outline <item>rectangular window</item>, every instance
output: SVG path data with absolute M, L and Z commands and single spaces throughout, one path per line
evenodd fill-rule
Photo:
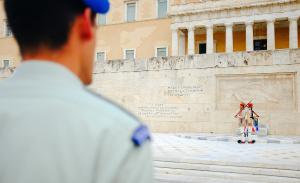
M 105 60 L 105 52 L 97 52 L 96 55 L 96 61 L 99 62 L 104 62 Z
M 167 52 L 167 48 L 165 47 L 161 47 L 163 48 L 157 48 L 156 52 L 156 56 L 159 57 L 167 57 L 168 56 Z
M 7 21 L 5 21 L 5 36 L 8 37 L 12 36 L 12 32 L 10 27 Z
M 130 22 L 135 21 L 136 17 L 136 3 L 128 3 L 127 6 L 127 22 Z
M 162 18 L 167 17 L 168 1 L 169 0 L 157 0 L 157 8 L 158 8 L 157 10 L 158 18 Z
M 254 50 L 256 51 L 263 50 L 267 50 L 267 39 L 261 39 L 259 40 L 254 40 Z
M 4 68 L 6 69 L 10 67 L 10 61 L 8 60 L 3 60 L 3 68 Z
M 127 49 L 129 50 L 125 50 L 125 57 L 124 58 L 128 60 L 132 60 L 135 59 L 135 50 L 131 49 Z
M 199 46 L 199 54 L 206 54 L 206 43 L 200 43 Z
M 106 15 L 102 14 L 100 14 L 99 16 L 98 14 L 97 20 L 97 24 L 100 25 L 106 25 Z

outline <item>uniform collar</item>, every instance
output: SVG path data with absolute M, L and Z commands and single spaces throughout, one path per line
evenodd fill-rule
M 11 80 L 19 81 L 23 81 L 41 84 L 48 85 L 58 85 L 64 87 L 68 87 L 72 86 L 77 87 L 81 87 L 82 89 L 83 85 L 81 81 L 80 81 L 78 77 L 65 67 L 63 65 L 48 61 L 38 61 L 34 60 L 36 61 L 28 61 L 24 62 L 17 68 L 15 72 L 11 78 Z

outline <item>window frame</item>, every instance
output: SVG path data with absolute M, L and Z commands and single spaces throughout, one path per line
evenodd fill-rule
M 195 49 L 195 53 L 198 54 L 199 54 L 199 44 L 204 44 L 205 42 L 206 46 L 206 53 L 204 54 L 208 54 L 207 51 L 207 44 L 206 40 L 201 40 L 203 41 L 197 41 L 196 44 L 197 45 Z M 217 50 L 217 40 L 214 40 L 213 43 L 213 53 L 218 53 Z
M 3 25 L 4 23 L 3 28 L 4 26 L 3 32 L 3 36 L 6 37 L 12 37 L 13 35 L 12 31 L 8 24 L 8 22 L 5 18 L 4 21 Z
M 267 39 L 256 39 L 254 40 L 253 41 L 253 51 L 264 51 L 268 50 L 267 43 Z M 255 44 L 256 41 L 265 41 L 266 42 L 266 46 L 265 49 L 255 49 L 257 48 Z M 260 48 L 262 48 L 261 46 Z
M 107 60 L 106 53 L 105 51 L 98 50 L 97 52 L 96 50 L 95 61 L 98 62 L 105 62 Z M 98 53 L 103 53 L 104 55 L 104 60 L 102 61 L 98 60 Z
M 107 14 L 98 14 L 97 17 L 97 26 L 102 26 L 107 25 Z M 105 23 L 103 24 L 100 23 L 100 18 L 101 16 L 105 16 Z
M 267 48 L 265 49 L 255 50 L 255 41 L 266 40 L 267 40 L 267 36 L 254 36 L 253 39 L 253 50 L 256 51 L 265 51 L 269 49 Z
M 199 51 L 200 44 L 206 44 L 206 53 L 204 54 L 207 54 L 207 44 L 206 40 L 200 40 L 202 41 L 197 41 L 196 43 L 196 47 L 195 52 L 196 54 L 200 54 L 200 49 Z M 214 51 L 215 53 L 215 50 Z
M 125 11 L 124 9 L 125 12 L 124 21 L 129 23 L 131 22 L 135 22 L 137 21 L 138 13 L 138 2 L 135 0 L 133 1 L 129 1 L 125 2 L 125 8 L 124 6 Z M 127 10 L 128 4 L 135 4 L 135 16 L 133 21 L 128 21 L 128 14 Z
M 156 0 L 156 18 L 159 19 L 168 18 L 169 6 L 169 0 L 165 0 L 167 1 L 167 13 L 166 17 L 159 17 L 158 12 L 158 7 L 159 9 L 158 3 L 159 5 L 158 1 L 160 0 Z
M 129 59 L 127 59 L 126 56 L 126 51 L 130 51 L 130 50 L 134 51 L 134 61 L 136 58 L 136 49 L 134 48 L 125 48 L 127 49 L 123 49 L 123 59 L 127 60 L 131 60 Z
M 166 50 L 166 56 L 164 57 L 168 57 L 169 55 L 168 46 L 158 46 L 160 47 L 156 47 L 155 50 L 155 57 L 158 57 L 158 49 L 165 48 Z
M 207 54 L 207 43 L 206 42 L 204 43 L 199 43 L 198 46 L 198 53 L 196 53 L 202 55 L 203 54 Z M 202 53 L 200 53 L 201 49 L 200 48 L 201 45 L 205 45 L 205 51 Z
M 7 69 L 9 69 L 11 66 L 11 60 L 9 59 L 2 59 L 2 68 Z M 5 61 L 8 61 L 8 65 L 6 68 L 5 65 Z

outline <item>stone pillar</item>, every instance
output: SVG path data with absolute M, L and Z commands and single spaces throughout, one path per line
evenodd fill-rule
M 210 54 L 214 52 L 214 45 L 213 30 L 213 25 L 207 25 L 206 27 L 206 31 L 207 33 L 206 34 L 207 54 Z
M 178 29 L 172 29 L 172 56 L 178 56 Z
M 253 43 L 254 45 L 253 41 L 254 43 L 253 36 L 253 22 L 246 22 L 246 51 L 252 51 L 254 50 L 254 46 Z
M 225 23 L 226 29 L 226 52 L 229 53 L 233 52 L 233 24 L 231 23 L 227 23 L 226 25 Z
M 274 25 L 275 19 L 271 19 L 267 21 L 267 49 L 270 50 L 275 50 L 275 27 Z
M 297 20 L 298 22 L 298 17 L 291 17 L 293 18 L 289 18 L 289 48 L 298 48 L 298 24 Z
M 178 55 L 180 56 L 184 56 L 186 53 L 186 49 L 185 44 L 186 46 L 186 41 L 185 34 L 181 31 L 179 31 L 179 47 L 178 51 L 179 51 Z
M 195 28 L 194 27 L 190 27 L 188 30 L 188 55 L 194 55 L 195 53 L 195 37 L 194 32 Z

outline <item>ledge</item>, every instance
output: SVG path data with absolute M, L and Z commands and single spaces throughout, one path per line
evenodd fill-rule
M 156 71 L 163 70 L 195 69 L 218 68 L 246 67 L 255 66 L 262 66 L 283 65 L 300 64 L 300 49 L 282 49 L 284 50 L 266 51 L 240 52 L 236 52 L 227 54 L 225 53 L 221 53 L 198 55 L 171 57 L 154 58 L 135 60 L 109 60 L 105 62 L 96 62 L 95 67 L 94 74 L 103 73 L 126 72 Z
M 285 4 L 290 3 L 297 2 L 297 0 L 254 0 L 240 1 L 234 0 L 236 1 L 230 0 L 205 0 L 207 1 L 202 1 L 195 3 L 176 4 L 171 6 L 169 15 L 172 16 L 187 14 L 192 14 L 205 12 L 212 11 L 218 11 L 231 9 L 242 8 L 247 8 L 261 6 L 266 6 L 274 4 Z
M 159 58 L 155 57 L 147 59 L 131 60 L 110 60 L 103 62 L 96 62 L 94 69 L 94 74 L 108 73 L 125 72 L 136 72 L 149 71 L 170 70 L 193 69 L 223 68 L 243 67 L 260 66 L 287 65 L 300 64 L 300 49 L 281 49 L 283 50 L 267 51 L 239 52 L 229 53 L 221 53 L 198 55 L 181 56 L 173 57 L 163 57 Z M 10 76 L 13 72 L 15 68 L 10 68 L 8 69 L 0 69 L 0 78 L 5 78 Z

